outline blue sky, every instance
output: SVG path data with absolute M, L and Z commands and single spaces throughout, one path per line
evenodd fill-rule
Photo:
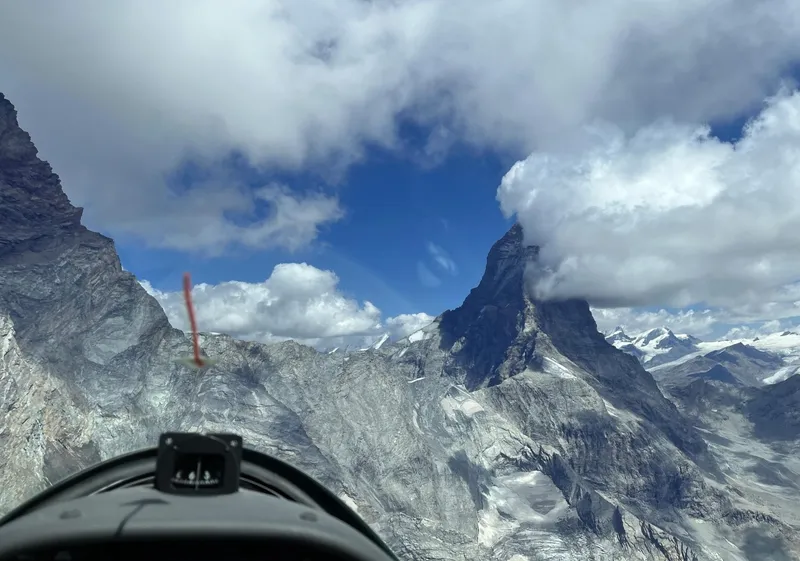
M 421 311 L 434 315 L 459 305 L 472 287 L 480 280 L 489 248 L 513 223 L 500 212 L 496 197 L 497 186 L 513 160 L 489 153 L 462 148 L 454 149 L 446 160 L 432 167 L 402 155 L 374 149 L 339 182 L 332 184 L 318 174 L 263 174 L 239 159 L 233 166 L 241 179 L 257 187 L 278 179 L 295 189 L 322 189 L 338 193 L 346 214 L 342 220 L 325 227 L 319 239 L 309 247 L 295 252 L 280 249 L 255 251 L 232 249 L 216 259 L 197 254 L 148 248 L 135 241 L 117 240 L 117 248 L 124 266 L 162 291 L 173 291 L 180 287 L 183 271 L 191 271 L 194 282 L 214 284 L 229 280 L 260 282 L 267 278 L 276 264 L 289 261 L 303 261 L 322 269 L 333 270 L 339 276 L 341 289 L 361 300 L 369 300 L 390 316 Z M 442 268 L 428 249 L 430 243 L 445 250 L 456 266 L 455 272 Z M 424 145 L 427 135 L 416 133 L 406 137 L 407 154 L 413 154 Z M 180 188 L 191 188 L 191 181 L 178 172 Z M 429 282 L 427 275 L 418 269 L 421 262 L 438 283 Z
M 480 151 L 461 146 L 452 148 L 443 162 L 418 162 L 412 156 L 423 150 L 430 132 L 409 127 L 404 138 L 404 152 L 399 154 L 377 149 L 369 150 L 363 162 L 355 165 L 335 183 L 318 173 L 272 174 L 260 172 L 234 154 L 230 166 L 241 180 L 256 188 L 276 180 L 286 183 L 296 190 L 321 189 L 338 193 L 347 217 L 324 228 L 320 237 L 309 247 L 297 251 L 232 249 L 217 257 L 149 248 L 136 241 L 119 240 L 116 246 L 125 267 L 160 291 L 169 292 L 179 289 L 183 272 L 191 271 L 195 283 L 217 284 L 231 279 L 258 284 L 268 277 L 277 263 L 300 261 L 337 273 L 342 291 L 359 300 L 370 300 L 389 316 L 421 311 L 434 315 L 460 305 L 467 293 L 480 281 L 489 247 L 506 232 L 514 220 L 503 216 L 497 201 L 497 186 L 516 158 L 510 154 Z M 711 124 L 713 135 L 728 143 L 738 139 L 746 122 L 760 111 L 759 107 L 730 119 Z M 175 171 L 175 189 L 191 189 L 194 168 L 186 165 Z M 438 265 L 428 246 L 432 243 L 445 250 L 456 266 L 454 273 Z M 642 311 L 657 311 L 664 306 L 643 306 Z M 668 311 L 677 313 L 679 309 L 666 307 Z
M 296 338 L 321 346 L 361 341 L 388 331 L 399 337 L 446 309 L 456 307 L 482 276 L 487 251 L 517 216 L 530 243 L 540 244 L 542 270 L 534 288 L 540 297 L 586 297 L 603 329 L 621 324 L 634 331 L 662 325 L 712 338 L 737 325 L 780 327 L 800 314 L 800 190 L 796 185 L 798 158 L 782 157 L 800 146 L 800 95 L 795 94 L 800 56 L 800 21 L 785 0 L 765 0 L 756 19 L 748 3 L 729 0 L 575 6 L 559 0 L 466 0 L 457 12 L 448 0 L 401 2 L 254 0 L 234 10 L 213 1 L 142 6 L 134 0 L 104 3 L 82 0 L 62 5 L 32 0 L 14 5 L 0 22 L 0 74 L 4 88 L 44 158 L 51 162 L 72 202 L 85 208 L 84 224 L 115 238 L 122 261 L 158 299 L 175 325 L 186 327 L 179 291 L 182 272 L 193 273 L 200 318 L 206 329 L 264 341 Z M 755 116 L 760 124 L 735 147 L 745 121 Z
M 410 155 L 423 148 L 428 134 L 415 133 L 406 136 L 407 155 L 374 149 L 339 181 L 332 183 L 319 174 L 290 174 L 274 175 L 261 172 L 234 155 L 231 167 L 242 180 L 257 187 L 276 180 L 290 184 L 295 189 L 323 189 L 337 193 L 346 211 L 345 219 L 324 228 L 318 241 L 300 251 L 231 249 L 219 257 L 150 248 L 137 241 L 117 240 L 117 248 L 125 267 L 160 290 L 173 291 L 180 287 L 183 271 L 191 271 L 195 283 L 217 284 L 232 279 L 248 282 L 260 282 L 267 278 L 276 264 L 289 261 L 303 261 L 323 269 L 332 269 L 341 278 L 341 289 L 363 300 L 370 300 L 390 315 L 419 311 L 436 314 L 459 305 L 468 292 L 481 279 L 489 247 L 506 232 L 513 222 L 501 213 L 496 197 L 498 184 L 514 160 L 512 156 L 457 147 L 442 161 L 431 165 L 415 161 Z M 737 139 L 745 122 L 757 112 L 752 111 L 732 120 L 713 124 L 713 134 L 726 142 Z M 432 243 L 444 249 L 456 264 L 458 272 L 452 273 L 438 266 L 428 247 Z M 183 166 L 175 172 L 176 189 L 191 189 L 191 166 Z M 421 262 L 439 284 L 427 281 L 427 276 L 418 269 Z

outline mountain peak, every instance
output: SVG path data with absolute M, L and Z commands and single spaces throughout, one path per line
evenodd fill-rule
M 496 304 L 500 303 L 517 302 L 525 297 L 525 274 L 528 265 L 536 260 L 539 250 L 538 246 L 525 246 L 522 226 L 516 222 L 503 237 L 494 243 L 487 256 L 485 272 L 479 284 L 468 296 L 465 305 L 470 299 L 477 300 L 490 300 Z
M 646 345 L 655 340 L 659 338 L 674 338 L 675 336 L 673 332 L 668 328 L 663 326 L 659 327 L 653 328 L 649 330 L 637 337 L 641 342 L 642 345 Z
M 446 311 L 439 319 L 442 347 L 450 351 L 459 365 L 450 369 L 452 376 L 463 379 L 468 389 L 494 385 L 529 368 L 533 370 L 541 370 L 543 358 L 541 349 L 552 348 L 592 371 L 599 355 L 617 352 L 597 329 L 596 323 L 587 302 L 579 299 L 546 301 L 536 300 L 529 289 L 530 272 L 527 266 L 536 263 L 539 247 L 524 245 L 522 226 L 515 224 L 490 250 L 484 275 L 459 308 Z M 620 353 L 619 361 L 631 361 L 624 369 L 633 369 L 630 376 L 641 377 L 642 386 L 649 391 L 655 390 L 655 383 L 632 358 Z
M 623 326 L 617 326 L 616 328 L 607 334 L 605 338 L 611 344 L 619 343 L 619 344 L 632 342 L 634 338 L 629 336 L 624 330 Z
M 588 375 L 585 379 L 600 395 L 615 407 L 629 410 L 646 418 L 660 428 L 675 445 L 699 462 L 714 465 L 707 455 L 707 448 L 701 437 L 680 416 L 675 406 L 666 400 L 652 377 L 635 358 L 611 346 L 599 331 L 587 301 L 578 299 L 545 301 L 534 299 L 528 289 L 528 265 L 536 262 L 539 248 L 524 246 L 521 226 L 515 224 L 490 250 L 484 275 L 459 308 L 447 311 L 438 318 L 441 349 L 449 355 L 442 367 L 444 373 L 462 383 L 470 391 L 483 387 L 494 386 L 527 370 L 543 372 L 549 359 L 565 358 Z
M 63 191 L 59 178 L 48 163 L 40 159 L 29 134 L 19 127 L 15 106 L 0 92 L 0 205 L 4 210 L 3 221 L 0 225 L 0 257 L 22 246 L 39 252 L 57 239 L 81 230 L 82 209 L 73 206 Z
M 714 360 L 727 361 L 731 361 L 736 362 L 737 357 L 742 357 L 772 365 L 776 367 L 780 366 L 784 364 L 783 360 L 779 357 L 741 342 L 738 342 L 721 349 L 710 352 L 706 356 Z
M 18 161 L 23 162 L 36 158 L 38 152 L 29 134 L 20 128 L 15 107 L 1 92 L 0 94 L 0 140 L 0 155 L 4 162 Z
M 535 350 L 535 337 L 530 337 L 533 320 L 530 313 L 532 307 L 525 288 L 527 265 L 535 260 L 539 247 L 524 245 L 522 227 L 517 223 L 500 239 L 492 247 L 487 257 L 485 272 L 478 286 L 473 288 L 459 309 L 445 311 L 439 318 L 440 331 L 443 346 L 454 353 L 463 368 L 466 388 L 475 388 L 487 385 L 494 385 L 524 370 L 528 364 L 537 360 Z

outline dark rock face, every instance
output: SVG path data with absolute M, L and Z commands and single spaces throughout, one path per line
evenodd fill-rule
M 505 236 L 495 243 L 488 255 L 486 270 L 480 284 L 469 293 L 462 306 L 455 310 L 442 313 L 439 323 L 443 349 L 452 353 L 452 363 L 448 365 L 447 371 L 456 377 L 461 378 L 469 391 L 482 387 L 495 385 L 537 363 L 542 359 L 536 355 L 536 333 L 525 330 L 526 322 L 533 320 L 529 316 L 529 303 L 524 293 L 526 266 L 535 259 L 538 250 L 534 247 L 524 247 L 522 228 L 516 223 Z
M 59 178 L 52 170 L 49 164 L 37 158 L 37 151 L 29 135 L 18 126 L 15 109 L 0 92 L 0 185 L 0 220 L 3 225 L 0 231 L 0 258 L 8 253 L 28 250 L 34 252 L 45 251 L 57 239 L 74 235 L 82 230 L 80 223 L 82 210 L 72 206 L 61 188 Z
M 768 386 L 757 392 L 746 404 L 746 415 L 753 424 L 757 436 L 766 439 L 774 439 L 794 441 L 800 440 L 800 376 L 795 375 L 780 383 Z
M 691 379 L 699 378 L 718 381 L 736 385 L 740 384 L 736 377 L 727 369 L 723 366 L 719 364 L 715 364 L 705 372 L 694 373 L 687 376 Z
M 783 363 L 781 359 L 768 353 L 742 343 L 737 343 L 725 348 L 708 353 L 706 357 L 723 364 L 736 364 L 740 361 L 740 357 L 755 361 L 758 361 L 766 365 L 769 365 L 775 368 L 780 367 Z
M 220 362 L 202 375 L 177 364 L 175 358 L 190 352 L 189 338 L 169 325 L 161 308 L 120 265 L 111 240 L 80 226 L 80 211 L 69 204 L 48 164 L 39 161 L 28 136 L 17 127 L 13 109 L 5 98 L 0 99 L 0 207 L 4 215 L 0 230 L 0 507 L 4 510 L 59 477 L 106 457 L 153 444 L 164 430 L 236 431 L 250 445 L 298 465 L 353 505 L 404 559 L 429 560 L 718 559 L 717 552 L 799 551 L 793 513 L 776 507 L 775 514 L 761 512 L 727 476 L 690 418 L 664 397 L 649 374 L 633 358 L 609 345 L 597 330 L 586 301 L 541 302 L 530 299 L 525 287 L 537 249 L 524 247 L 519 226 L 514 227 L 490 250 L 485 276 L 461 305 L 408 339 L 365 352 L 325 354 L 291 341 L 269 346 L 204 335 L 203 350 Z M 764 401 L 752 400 L 753 419 L 775 414 L 768 405 L 787 394 L 764 395 Z M 693 387 L 698 393 L 685 396 L 698 412 L 717 396 L 710 389 Z M 790 477 L 770 463 L 760 463 L 750 477 Z M 792 423 L 788 411 L 771 422 Z

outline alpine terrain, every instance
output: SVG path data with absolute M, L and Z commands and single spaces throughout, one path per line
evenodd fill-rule
M 617 327 L 614 331 L 606 336 L 606 340 L 618 348 L 638 358 L 642 364 L 648 368 L 667 363 L 699 350 L 698 345 L 701 341 L 693 336 L 685 334 L 676 334 L 666 327 L 655 328 L 633 337 L 626 334 L 622 327 Z
M 699 378 L 713 379 L 724 382 L 758 387 L 783 381 L 800 372 L 800 333 L 788 330 L 744 339 L 724 339 L 713 341 L 703 341 L 690 335 L 674 333 L 666 327 L 651 329 L 637 336 L 629 336 L 620 326 L 605 336 L 606 340 L 621 350 L 637 358 L 662 386 L 683 385 Z
M 516 225 L 490 249 L 483 278 L 458 309 L 446 311 L 429 326 L 403 340 L 358 352 L 323 353 L 294 342 L 264 345 L 212 334 L 202 337 L 204 352 L 219 363 L 199 374 L 175 361 L 190 352 L 190 337 L 171 326 L 159 305 L 120 264 L 112 240 L 81 226 L 81 210 L 71 206 L 50 166 L 39 159 L 29 136 L 19 128 L 12 104 L 0 95 L 0 506 L 3 511 L 63 476 L 110 456 L 155 444 L 160 431 L 236 431 L 249 446 L 288 460 L 318 478 L 360 513 L 404 560 L 800 560 L 800 467 L 798 463 L 798 376 L 752 393 L 700 379 L 668 399 L 638 360 L 609 344 L 598 330 L 586 301 L 540 302 L 527 297 L 527 264 L 537 257 L 537 248 L 524 246 L 521 228 Z

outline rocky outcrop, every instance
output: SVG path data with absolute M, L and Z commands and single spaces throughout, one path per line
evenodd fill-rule
M 0 207 L 2 214 L 2 227 L 0 231 L 0 256 L 27 251 L 38 253 L 46 250 L 54 240 L 75 235 L 83 230 L 80 224 L 82 210 L 72 206 L 61 188 L 59 179 L 48 163 L 38 159 L 36 149 L 29 135 L 18 126 L 15 108 L 0 92 L 0 185 Z

